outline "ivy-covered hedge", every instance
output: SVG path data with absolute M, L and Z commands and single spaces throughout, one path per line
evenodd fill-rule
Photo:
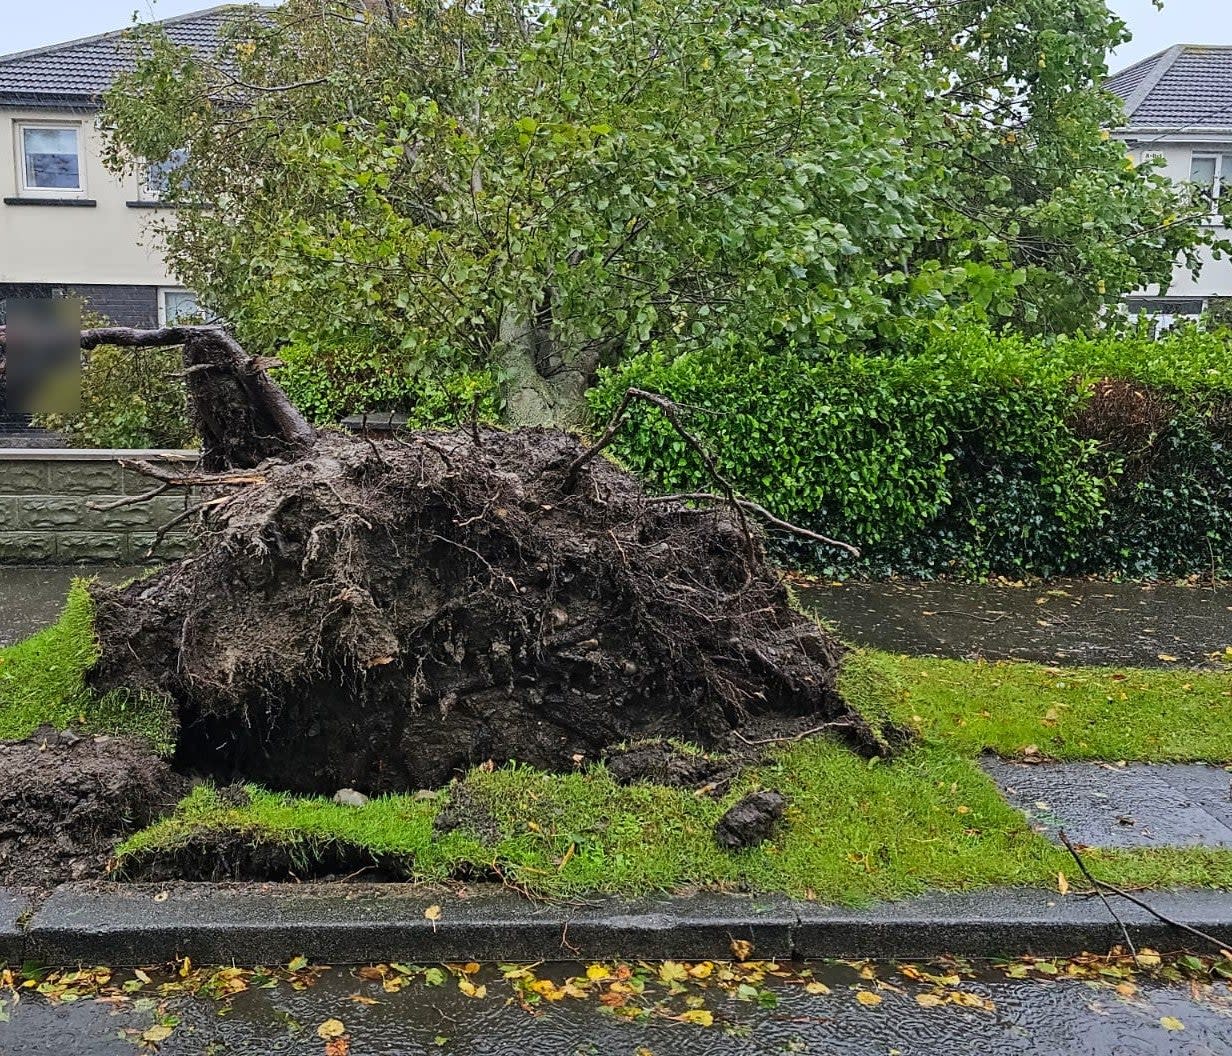
M 1038 342 L 968 330 L 928 337 L 897 353 L 824 359 L 750 348 L 705 350 L 670 359 L 649 353 L 606 375 L 591 395 L 596 417 L 604 420 L 628 385 L 659 391 L 691 409 L 690 426 L 716 451 L 724 471 L 739 490 L 800 525 L 860 544 L 865 556 L 856 564 L 831 550 L 782 541 L 793 557 L 831 572 L 882 574 L 1033 575 L 1112 573 L 1144 577 L 1232 570 L 1232 344 L 1226 334 L 1190 332 L 1155 342 L 1144 336 Z M 638 428 L 624 431 L 614 452 L 666 491 L 710 490 L 714 483 L 677 435 L 651 409 L 637 407 Z

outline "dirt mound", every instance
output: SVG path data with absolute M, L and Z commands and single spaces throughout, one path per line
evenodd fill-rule
M 791 607 L 780 575 L 766 563 L 759 542 L 732 507 L 649 499 L 635 479 L 602 457 L 577 465 L 586 450 L 577 439 L 556 430 L 471 430 L 414 433 L 394 443 L 324 433 L 298 456 L 266 461 L 222 492 L 192 556 L 122 590 L 97 588 L 96 599 L 102 658 L 90 676 L 93 687 L 150 690 L 169 695 L 183 723 L 178 763 L 229 780 L 239 775 L 277 789 L 331 794 L 342 786 L 373 793 L 438 786 L 475 764 L 515 760 L 549 770 L 571 770 L 619 743 L 661 736 L 710 746 L 749 721 L 778 716 L 830 721 L 862 752 L 881 753 L 885 744 L 835 691 L 842 646 Z
M 23 742 L 0 742 L 0 771 L 7 775 L 0 785 L 0 886 L 29 887 L 45 890 L 63 881 L 103 876 L 117 841 L 172 809 L 187 790 L 187 781 L 177 775 L 142 742 L 124 738 L 86 737 L 46 730 Z

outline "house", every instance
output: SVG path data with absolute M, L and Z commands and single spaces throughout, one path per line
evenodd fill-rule
M 1114 133 L 1125 141 L 1135 162 L 1162 159 L 1165 173 L 1177 182 L 1193 181 L 1207 189 L 1213 203 L 1232 193 L 1232 46 L 1181 45 L 1157 53 L 1112 76 L 1106 86 L 1124 101 L 1125 124 Z M 1195 280 L 1186 268 L 1178 267 L 1170 288 L 1164 293 L 1151 287 L 1126 300 L 1131 313 L 1145 312 L 1166 322 L 1176 317 L 1197 316 L 1211 306 L 1212 299 L 1232 297 L 1232 259 L 1215 260 L 1208 250 L 1200 276 Z M 1223 228 L 1213 206 L 1210 225 Z
M 166 163 L 145 166 L 140 173 L 118 177 L 104 165 L 97 118 L 101 97 L 119 73 L 133 68 L 137 48 L 124 30 L 0 57 L 0 322 L 6 298 L 74 296 L 118 325 L 152 327 L 198 313 L 194 294 L 181 285 L 164 260 L 149 220 L 169 208 L 160 198 L 160 186 L 165 187 Z M 170 41 L 212 53 L 219 47 L 224 24 L 251 9 L 248 5 L 229 4 L 161 21 Z

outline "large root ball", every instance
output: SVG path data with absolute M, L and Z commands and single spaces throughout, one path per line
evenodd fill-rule
M 602 456 L 569 474 L 585 447 L 562 431 L 484 429 L 417 433 L 382 443 L 328 432 L 295 458 L 267 460 L 239 484 L 222 488 L 191 556 L 123 589 L 96 588 L 101 657 L 90 677 L 95 688 L 156 691 L 171 698 L 182 722 L 179 763 L 229 781 L 238 775 L 280 789 L 312 793 L 349 786 L 372 793 L 437 786 L 473 765 L 513 760 L 557 771 L 598 759 L 607 746 L 634 739 L 668 736 L 715 747 L 748 722 L 775 716 L 831 722 L 862 752 L 881 752 L 881 742 L 835 691 L 842 646 L 791 607 L 782 578 L 766 563 L 759 543 L 730 507 L 650 500 L 635 479 Z

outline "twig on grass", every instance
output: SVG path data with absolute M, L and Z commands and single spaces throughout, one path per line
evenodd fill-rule
M 1076 861 L 1087 879 L 1101 894 L 1105 891 L 1118 895 L 1142 909 L 1161 922 L 1190 934 L 1213 945 L 1220 951 L 1232 949 L 1232 944 L 1185 923 L 1173 919 L 1160 912 L 1148 903 L 1122 888 L 1092 876 L 1082 859 L 1064 831 L 1060 831 L 1059 837 Z

